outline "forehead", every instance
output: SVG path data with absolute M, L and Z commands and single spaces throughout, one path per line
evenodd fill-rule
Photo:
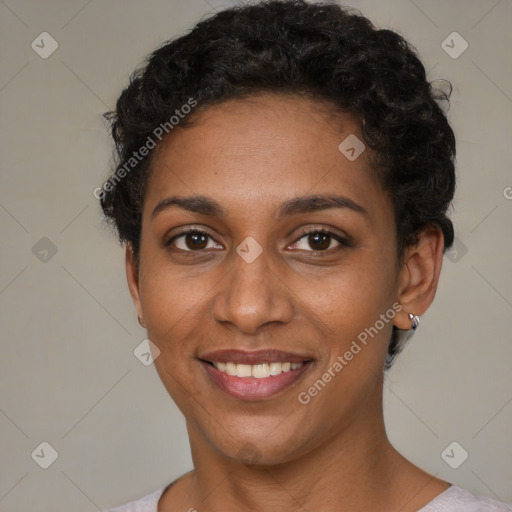
M 154 157 L 145 202 L 145 211 L 165 197 L 171 195 L 214 195 L 219 202 L 249 209 L 272 208 L 284 199 L 299 195 L 336 192 L 368 204 L 368 210 L 386 207 L 386 200 L 370 165 L 370 150 L 364 147 L 359 120 L 352 116 L 337 112 L 332 104 L 298 96 L 267 94 L 249 99 L 231 100 L 209 107 L 204 111 L 194 113 L 193 124 L 184 128 L 177 127 L 160 145 Z

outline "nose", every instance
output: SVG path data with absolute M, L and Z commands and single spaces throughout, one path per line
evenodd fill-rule
M 213 299 L 213 315 L 217 322 L 234 326 L 246 334 L 256 334 L 270 323 L 287 324 L 293 316 L 293 305 L 291 299 L 291 293 L 284 282 L 283 278 L 270 268 L 270 262 L 265 250 L 252 263 L 245 260 L 235 252 L 230 258 L 228 275 L 220 283 L 221 287 Z

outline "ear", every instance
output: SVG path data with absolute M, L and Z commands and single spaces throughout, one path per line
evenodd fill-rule
M 135 306 L 140 325 L 145 327 L 142 306 L 140 298 L 139 279 L 139 270 L 131 243 L 126 243 L 125 258 L 127 281 L 130 293 Z
M 418 244 L 407 249 L 399 278 L 400 283 L 399 288 L 398 302 L 402 305 L 403 309 L 395 316 L 394 325 L 402 330 L 410 330 L 412 321 L 409 317 L 409 313 L 420 316 L 428 309 L 435 296 L 443 260 L 444 244 L 444 236 L 441 229 L 435 225 L 428 225 L 419 234 Z

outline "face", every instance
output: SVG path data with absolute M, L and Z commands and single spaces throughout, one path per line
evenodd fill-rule
M 332 117 L 327 106 L 300 97 L 265 95 L 252 100 L 233 100 L 205 110 L 190 128 L 176 128 L 155 154 L 144 203 L 139 269 L 128 254 L 128 277 L 134 301 L 151 339 L 161 352 L 154 363 L 164 385 L 185 416 L 192 442 L 220 456 L 237 459 L 256 457 L 262 463 L 276 464 L 305 454 L 327 439 L 377 420 L 381 412 L 379 382 L 395 316 L 401 274 L 397 266 L 394 221 L 391 203 L 371 172 L 368 147 L 354 161 L 347 158 L 337 146 L 350 134 L 362 139 L 359 123 L 347 115 Z

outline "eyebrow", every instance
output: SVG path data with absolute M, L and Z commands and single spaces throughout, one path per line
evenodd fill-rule
M 277 213 L 276 219 L 279 220 L 287 216 L 299 214 L 308 213 L 334 208 L 347 208 L 361 214 L 368 216 L 368 212 L 364 207 L 347 197 L 336 195 L 307 195 L 288 200 L 281 204 Z M 207 216 L 222 218 L 226 216 L 226 211 L 218 202 L 210 198 L 203 196 L 198 195 L 186 197 L 171 196 L 160 201 L 153 210 L 151 214 L 152 219 L 161 212 L 175 206 L 191 212 Z
M 177 206 L 185 210 L 207 216 L 225 217 L 225 212 L 219 203 L 212 199 L 202 196 L 191 196 L 187 197 L 171 196 L 159 202 L 153 210 L 151 216 L 152 219 L 159 213 L 173 206 Z

